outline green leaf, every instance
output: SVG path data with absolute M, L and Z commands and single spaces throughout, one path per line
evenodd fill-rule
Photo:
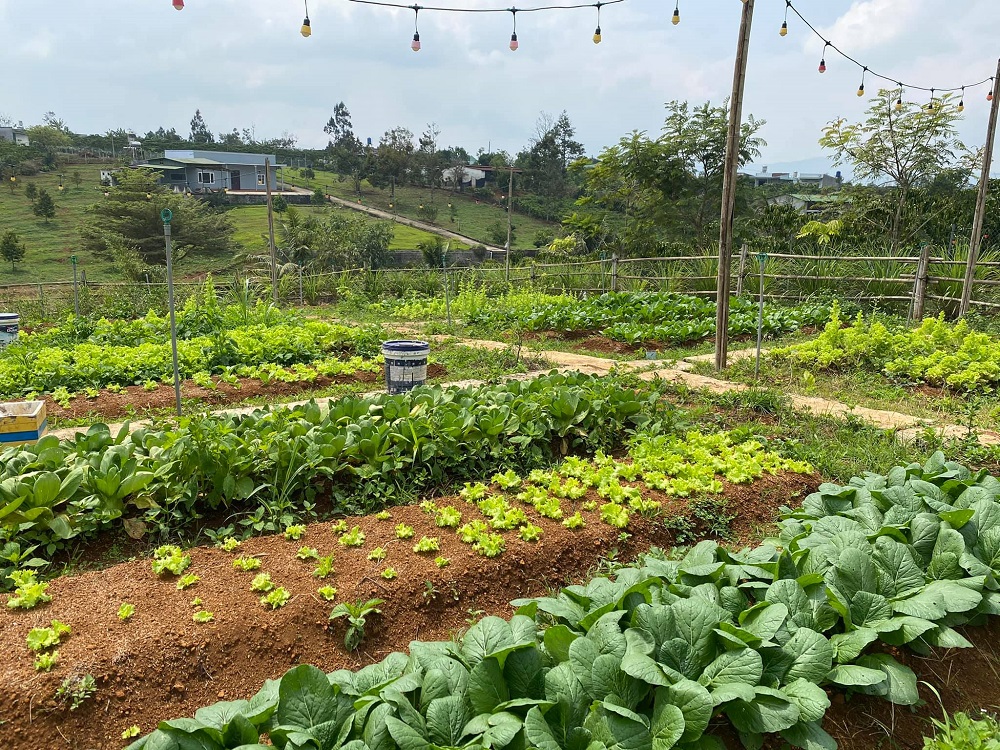
M 901 664 L 888 654 L 874 654 L 858 658 L 858 666 L 881 670 L 885 674 L 886 678 L 884 685 L 860 688 L 858 692 L 865 692 L 870 694 L 883 695 L 890 701 L 899 705 L 914 705 L 919 699 L 916 676 L 910 668 Z M 878 688 L 883 688 L 884 692 L 878 692 Z
M 886 674 L 880 670 L 851 664 L 834 666 L 826 677 L 828 681 L 841 686 L 849 687 L 877 685 L 886 681 Z
M 835 634 L 830 639 L 831 645 L 834 649 L 835 659 L 838 663 L 848 663 L 854 661 L 863 651 L 869 645 L 878 639 L 879 635 L 878 631 L 868 628 L 860 628 L 849 633 Z
M 799 708 L 780 691 L 764 687 L 756 687 L 753 702 L 737 701 L 727 706 L 725 712 L 739 732 L 750 734 L 762 734 L 775 733 L 791 727 L 799 720 Z
M 325 673 L 310 665 L 300 665 L 288 671 L 280 680 L 278 691 L 279 698 L 276 716 L 278 725 L 292 725 L 306 729 L 335 719 L 337 714 L 336 694 Z
M 760 653 L 751 649 L 745 649 L 740 651 L 730 651 L 722 654 L 706 667 L 698 681 L 702 684 L 713 688 L 729 683 L 741 683 L 754 686 L 759 683 L 763 674 L 763 663 Z
M 652 735 L 652 750 L 670 750 L 675 747 L 685 733 L 686 725 L 684 714 L 681 708 L 673 704 L 658 691 L 654 705 L 652 722 L 650 731 Z
M 510 694 L 503 673 L 496 659 L 492 658 L 487 658 L 477 664 L 470 673 L 468 695 L 474 711 L 478 713 L 491 713 L 496 706 L 510 699 Z
M 558 662 L 563 662 L 569 660 L 569 649 L 570 645 L 579 635 L 570 630 L 567 626 L 560 624 L 547 628 L 545 631 L 543 640 L 546 651 Z
M 819 721 L 801 722 L 781 732 L 782 737 L 794 747 L 801 748 L 805 750 L 837 750 L 837 743 L 820 725 Z
M 401 750 L 430 750 L 431 746 L 429 741 L 423 737 L 421 733 L 409 725 L 392 716 L 386 716 L 386 725 L 391 736 Z
M 427 729 L 431 740 L 438 745 L 448 747 L 457 747 L 460 743 L 463 730 L 469 719 L 465 703 L 460 696 L 448 696 L 448 697 L 436 699 L 428 705 L 426 716 Z
M 816 683 L 820 682 L 830 670 L 833 662 L 834 651 L 829 641 L 822 635 L 806 628 L 799 628 L 782 648 L 784 652 L 792 656 L 793 661 L 786 674 L 785 681 L 791 682 L 801 678 Z
M 830 701 L 825 691 L 815 683 L 802 679 L 798 679 L 782 688 L 782 692 L 794 703 L 798 706 L 800 714 L 800 721 L 807 722 L 817 722 L 822 719 L 830 705 Z
M 691 680 L 683 680 L 667 688 L 661 688 L 657 689 L 653 706 L 661 701 L 666 701 L 680 709 L 683 717 L 683 724 L 684 728 L 682 742 L 690 742 L 696 740 L 706 729 L 711 719 L 714 705 L 712 697 L 706 688 Z M 654 746 L 656 741 L 655 714 L 654 716 Z

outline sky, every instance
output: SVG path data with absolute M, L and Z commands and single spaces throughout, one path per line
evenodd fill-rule
M 417 134 L 433 121 L 441 131 L 440 144 L 519 151 L 531 139 L 540 112 L 567 112 L 589 154 L 594 155 L 635 129 L 658 134 L 668 100 L 720 103 L 731 92 L 737 32 L 742 8 L 740 0 L 680 0 L 681 24 L 670 24 L 675 0 L 627 0 L 601 9 L 602 44 L 593 44 L 596 8 L 518 14 L 519 50 L 510 52 L 511 14 L 420 12 L 421 52 L 411 52 L 414 11 L 357 4 L 344 0 L 309 0 L 313 37 L 300 36 L 304 0 L 187 0 L 184 11 L 174 11 L 169 0 L 0 0 L 0 113 L 30 125 L 51 109 L 77 133 L 123 128 L 142 134 L 161 125 L 185 134 L 197 107 L 214 133 L 252 126 L 258 139 L 294 133 L 303 147 L 323 147 L 328 139 L 322 129 L 337 101 L 344 101 L 352 113 L 356 134 L 376 140 L 386 129 L 402 125 Z M 829 39 L 873 70 L 915 85 L 945 89 L 995 76 L 1000 45 L 994 32 L 1000 22 L 1000 0 L 796 0 L 795 6 Z M 767 120 L 761 134 L 768 144 L 755 166 L 831 172 L 836 168 L 817 142 L 825 123 L 838 118 L 861 119 L 867 102 L 856 96 L 861 70 L 832 52 L 826 55 L 827 73 L 817 73 L 823 44 L 793 15 L 786 38 L 779 36 L 785 0 L 757 0 L 747 73 L 745 113 Z M 986 141 L 988 85 L 968 90 L 960 138 L 977 149 Z M 511 7 L 510 0 L 427 0 L 428 4 L 475 8 Z M 581 0 L 522 0 L 523 7 L 575 3 Z M 875 94 L 880 83 L 869 78 L 865 90 Z M 913 99 L 923 101 L 928 94 L 913 92 Z

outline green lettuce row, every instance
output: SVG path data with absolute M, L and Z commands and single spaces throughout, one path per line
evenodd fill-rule
M 242 524 L 251 532 L 277 532 L 314 506 L 317 494 L 332 496 L 334 512 L 370 512 L 423 491 L 489 475 L 505 468 L 530 469 L 550 463 L 562 456 L 616 446 L 635 430 L 653 425 L 667 405 L 660 403 L 658 385 L 642 384 L 634 391 L 615 378 L 552 374 L 531 380 L 465 389 L 427 387 L 402 395 L 332 400 L 324 413 L 315 402 L 299 409 L 277 408 L 245 415 L 211 415 L 186 418 L 174 429 L 122 430 L 116 437 L 102 424 L 62 442 L 54 436 L 0 454 L 0 540 L 24 547 L 41 543 L 50 554 L 68 539 L 96 531 L 124 517 L 138 518 L 165 531 L 174 530 L 220 507 L 245 516 Z M 23 553 L 5 546 L 0 553 L 6 560 Z
M 411 642 L 409 655 L 398 653 L 356 672 L 340 670 L 327 675 L 310 665 L 297 666 L 248 701 L 229 701 L 202 709 L 193 718 L 161 722 L 157 730 L 132 744 L 129 750 L 254 748 L 265 731 L 275 746 L 292 750 L 438 750 L 442 748 L 582 750 L 719 750 L 723 744 L 705 733 L 713 717 L 726 717 L 747 749 L 759 749 L 770 734 L 805 750 L 835 750 L 836 742 L 822 728 L 830 688 L 883 697 L 902 706 L 918 702 L 916 675 L 879 647 L 908 645 L 915 650 L 972 645 L 953 628 L 1000 612 L 1000 482 L 984 473 L 974 474 L 937 454 L 925 464 L 894 468 L 887 476 L 868 475 L 842 487 L 826 484 L 780 524 L 780 542 L 734 553 L 704 541 L 678 560 L 650 558 L 582 586 L 568 586 L 556 596 L 515 601 L 518 611 L 509 621 L 490 616 L 472 626 L 460 642 Z

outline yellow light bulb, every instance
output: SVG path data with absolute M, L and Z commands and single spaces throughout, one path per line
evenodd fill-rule
M 672 24 L 677 26 L 680 22 L 680 18 L 679 9 L 674 10 L 672 18 Z
M 301 35 L 306 38 L 310 37 L 312 33 L 311 26 L 311 21 L 307 16 L 304 20 L 300 30 Z
M 788 32 L 787 22 L 783 22 L 781 27 L 779 31 L 779 35 L 783 37 L 787 36 Z
M 964 111 L 965 106 L 964 103 L 964 99 L 962 102 L 961 100 L 957 107 L 957 111 L 960 113 Z
M 865 88 L 863 82 L 859 87 L 857 94 L 858 97 L 863 97 L 865 93 Z
M 593 36 L 593 40 L 594 44 L 600 44 L 602 40 L 601 28 L 598 25 Z

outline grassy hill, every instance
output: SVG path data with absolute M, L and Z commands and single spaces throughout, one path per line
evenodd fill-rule
M 27 248 L 25 260 L 14 269 L 0 261 L 0 284 L 72 281 L 71 255 L 77 254 L 80 270 L 85 270 L 90 281 L 117 280 L 119 276 L 113 263 L 108 260 L 80 250 L 79 227 L 86 218 L 86 208 L 103 199 L 103 189 L 100 183 L 100 164 L 70 165 L 61 170 L 64 189 L 59 191 L 60 173 L 44 173 L 30 177 L 19 177 L 12 193 L 9 183 L 0 184 L 0 232 L 12 229 L 20 236 Z M 226 211 L 234 226 L 236 240 L 248 250 L 262 250 L 266 247 L 267 219 L 265 206 L 233 206 Z M 191 276 L 208 272 L 225 272 L 232 264 L 231 258 L 189 257 L 178 263 L 177 271 L 180 275 Z M 56 205 L 56 217 L 47 222 L 35 216 L 24 188 L 30 183 L 51 193 Z M 394 238 L 390 246 L 392 250 L 415 249 L 418 243 L 429 239 L 434 235 L 405 225 L 396 225 Z M 320 215 L 327 211 L 344 210 L 324 207 L 298 206 L 304 213 Z M 79 187 L 74 185 L 72 178 L 73 172 L 79 172 L 81 180 Z
M 498 220 L 505 229 L 507 218 L 506 209 L 498 204 L 476 199 L 467 193 L 458 193 L 450 190 L 397 186 L 392 211 L 401 216 L 427 222 L 418 210 L 421 205 L 434 206 L 438 211 L 435 221 L 429 222 L 448 230 L 455 231 L 484 243 L 498 244 L 491 237 L 487 228 Z M 288 183 L 313 190 L 320 187 L 329 195 L 353 201 L 357 199 L 352 180 L 341 181 L 335 172 L 315 171 L 315 178 L 304 178 L 299 170 L 286 169 L 284 177 Z M 531 249 L 536 232 L 543 231 L 554 233 L 559 224 L 542 221 L 515 211 L 512 220 L 515 232 L 513 247 L 517 249 Z M 389 210 L 390 190 L 377 188 L 366 181 L 362 183 L 362 203 L 384 210 Z

